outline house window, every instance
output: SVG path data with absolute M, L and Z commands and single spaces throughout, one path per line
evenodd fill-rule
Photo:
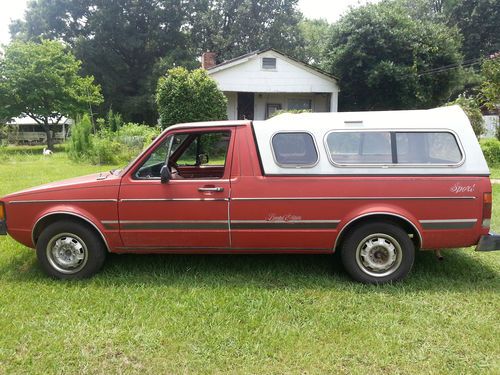
M 276 163 L 282 167 L 294 168 L 301 167 L 310 167 L 315 166 L 319 159 L 318 154 L 314 140 L 311 134 L 304 132 L 285 132 L 275 134 L 272 139 L 272 149 Z
M 266 57 L 262 58 L 262 69 L 265 70 L 276 70 L 277 66 L 276 58 L 273 58 Z
M 312 99 L 294 98 L 292 99 L 288 99 L 288 110 L 311 110 L 312 108 Z
M 282 105 L 280 104 L 272 104 L 268 103 L 266 109 L 266 119 L 271 118 L 275 112 L 282 110 Z

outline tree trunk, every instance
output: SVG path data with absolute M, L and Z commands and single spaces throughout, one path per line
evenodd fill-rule
M 47 148 L 52 151 L 53 151 L 53 147 L 54 145 L 53 140 L 50 129 L 50 126 L 48 122 L 48 119 L 46 119 L 43 126 L 46 136 L 46 138 Z

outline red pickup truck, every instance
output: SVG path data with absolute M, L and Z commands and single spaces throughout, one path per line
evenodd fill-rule
M 40 265 L 51 276 L 63 279 L 75 279 L 91 276 L 101 268 L 107 253 L 310 253 L 327 254 L 339 251 L 346 271 L 356 280 L 367 283 L 394 282 L 402 279 L 411 271 L 416 250 L 432 250 L 477 245 L 478 250 L 500 250 L 500 238 L 489 233 L 492 199 L 488 168 L 467 117 L 457 106 L 435 110 L 284 115 L 262 122 L 235 121 L 183 124 L 168 128 L 140 155 L 124 169 L 54 183 L 11 194 L 0 199 L 0 233 L 9 235 L 28 247 L 35 248 Z

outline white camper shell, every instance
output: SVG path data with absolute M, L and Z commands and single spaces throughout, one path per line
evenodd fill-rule
M 265 175 L 464 175 L 489 176 L 489 170 L 468 118 L 458 105 L 427 110 L 321 113 L 283 114 L 266 121 L 253 121 L 255 135 Z

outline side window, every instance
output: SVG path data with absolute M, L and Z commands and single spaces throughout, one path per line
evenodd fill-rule
M 390 132 L 331 132 L 327 137 L 328 150 L 332 161 L 338 164 L 383 164 L 392 163 L 391 139 Z
M 161 175 L 161 169 L 166 162 L 168 149 L 170 148 L 170 154 L 168 158 L 168 165 L 171 170 L 174 179 L 221 178 L 224 174 L 227 153 L 231 136 L 231 131 L 223 131 L 221 132 L 203 132 L 181 133 L 169 136 L 153 151 L 145 162 L 139 167 L 134 176 L 138 179 L 160 179 Z
M 312 167 L 319 161 L 318 152 L 316 148 L 315 143 L 311 134 L 303 132 L 276 133 L 272 139 L 272 150 L 277 164 L 284 167 Z
M 462 159 L 462 154 L 455 138 L 453 134 L 445 132 L 404 132 L 396 133 L 397 157 L 398 164 L 458 164 Z
M 197 133 L 189 135 L 190 140 L 189 144 L 180 155 L 176 155 L 173 152 L 174 161 L 179 167 L 186 166 L 213 166 L 224 167 L 225 165 L 230 138 L 230 132 L 209 132 L 205 133 Z
M 138 169 L 135 174 L 135 178 L 142 179 L 160 179 L 160 174 L 161 168 L 165 163 L 169 146 L 171 147 L 171 156 L 186 139 L 188 135 L 182 134 L 177 134 L 175 135 L 170 135 L 159 145 L 156 148 L 150 155 L 148 159 Z
M 464 157 L 455 137 L 451 132 L 399 132 L 359 131 L 355 132 L 341 131 L 333 131 L 327 135 L 326 141 L 331 162 L 341 165 L 403 165 L 408 164 L 441 165 L 458 165 Z

